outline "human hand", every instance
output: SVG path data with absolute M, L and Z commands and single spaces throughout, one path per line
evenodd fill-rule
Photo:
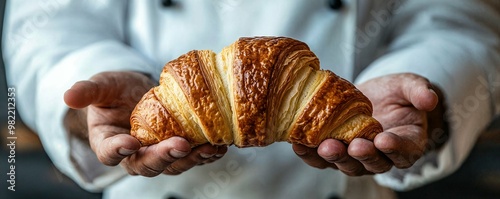
M 428 113 L 434 109 L 438 103 L 438 97 L 428 80 L 420 76 L 412 74 L 394 74 L 373 79 L 357 86 L 371 101 L 374 107 L 373 116 L 382 124 L 384 131 L 376 136 L 373 141 L 360 138 L 356 138 L 347 146 L 338 140 L 328 139 L 322 142 L 318 148 L 309 148 L 302 145 L 294 144 L 293 149 L 306 163 L 313 167 L 322 168 L 330 167 L 341 171 L 348 175 L 355 176 L 385 172 L 394 166 L 398 168 L 408 168 L 423 155 L 426 148 L 428 131 Z M 443 117 L 442 113 L 433 115 Z
M 104 72 L 94 76 L 88 81 L 81 81 L 76 83 L 65 93 L 64 98 L 67 105 L 71 107 L 70 111 L 80 111 L 80 114 L 67 114 L 71 115 L 84 115 L 82 116 L 64 120 L 68 123 L 84 123 L 76 126 L 87 128 L 89 144 L 101 162 L 106 165 L 113 166 L 120 164 L 132 175 L 155 176 L 162 173 L 173 175 L 179 174 L 197 165 L 213 162 L 223 156 L 227 150 L 227 146 L 213 146 L 209 144 L 202 145 L 191 149 L 190 145 L 185 139 L 178 137 L 173 137 L 154 145 L 143 147 L 137 139 L 130 135 L 130 114 L 140 99 L 154 84 L 147 76 L 136 72 Z

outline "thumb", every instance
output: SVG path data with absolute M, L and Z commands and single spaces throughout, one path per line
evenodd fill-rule
M 414 106 L 419 110 L 426 111 L 432 111 L 436 106 L 438 102 L 438 96 L 432 88 L 431 84 L 426 78 L 418 77 L 412 81 L 406 81 L 402 84 L 403 94 L 406 100 L 408 100 Z
M 67 105 L 72 108 L 77 109 L 84 108 L 94 103 L 95 99 L 96 99 L 101 95 L 102 91 L 97 83 L 90 81 L 79 81 L 74 84 L 70 89 L 65 92 L 64 96 L 64 100 Z
M 142 74 L 139 74 L 135 72 L 104 72 L 93 76 L 90 80 L 76 82 L 70 89 L 65 92 L 64 97 L 64 101 L 69 107 L 77 109 L 86 107 L 90 105 L 93 105 L 101 107 L 112 107 L 117 105 L 118 99 L 120 99 L 123 91 L 130 92 L 127 89 L 130 85 L 147 87 L 149 82 L 147 77 Z
M 69 107 L 77 109 L 84 108 L 90 105 L 93 105 L 101 107 L 109 107 L 116 106 L 112 103 L 114 103 L 119 99 L 125 83 L 118 78 L 117 79 L 116 75 L 106 73 L 102 73 L 95 76 L 88 80 L 76 82 L 70 89 L 65 92 L 64 97 L 64 101 Z

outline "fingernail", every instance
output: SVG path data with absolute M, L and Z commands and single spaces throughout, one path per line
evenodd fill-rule
M 174 149 L 173 149 L 171 150 L 170 150 L 169 154 L 174 157 L 176 158 L 180 158 L 185 157 L 188 153 L 189 152 L 185 152 Z
M 212 154 L 200 153 L 200 155 L 201 157 L 206 159 L 210 158 L 214 156 L 214 154 Z
M 432 88 L 429 88 L 429 91 L 432 93 L 437 95 L 436 91 Z
M 215 154 L 215 157 L 219 158 L 224 156 L 224 154 Z
M 136 152 L 134 151 L 136 150 L 132 150 L 123 148 L 119 148 L 118 154 L 119 153 L 120 155 L 127 156 L 128 156 Z

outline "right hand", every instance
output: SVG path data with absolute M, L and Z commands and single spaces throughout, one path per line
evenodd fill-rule
M 378 173 L 384 173 L 393 167 L 400 168 L 407 168 L 412 166 L 426 151 L 430 129 L 446 129 L 443 125 L 444 106 L 441 92 L 437 87 L 432 86 L 428 80 L 421 76 L 407 73 L 382 76 L 368 81 L 356 86 L 373 102 L 373 117 L 379 121 L 384 128 L 384 132 L 377 134 L 373 141 L 360 138 L 356 138 L 348 145 L 333 139 L 328 139 L 322 142 L 318 148 L 309 148 L 299 145 L 293 145 L 294 151 L 308 164 L 314 167 L 321 168 L 331 167 L 340 170 L 349 176 L 357 176 Z
M 130 135 L 130 123 L 129 119 L 132 111 L 140 99 L 154 84 L 147 76 L 136 72 L 104 72 L 93 76 L 90 80 L 77 82 L 65 93 L 64 98 L 66 104 L 71 107 L 70 111 L 79 111 L 84 117 L 71 118 L 68 123 L 79 123 L 87 128 L 80 131 L 88 132 L 89 145 L 102 163 L 109 166 L 114 166 L 120 164 L 132 175 L 139 175 L 151 177 L 161 174 L 177 175 L 197 165 L 209 163 L 221 158 L 227 151 L 227 146 L 213 146 L 209 144 L 202 145 L 191 149 L 190 145 L 185 139 L 178 137 L 173 137 L 154 145 L 143 147 L 137 139 Z

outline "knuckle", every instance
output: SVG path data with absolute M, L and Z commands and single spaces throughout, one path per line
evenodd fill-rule
M 135 157 L 128 157 L 121 161 L 120 165 L 127 170 L 127 172 L 131 175 L 139 175 L 149 177 L 153 177 L 159 175 L 162 171 L 163 170 L 156 169 L 144 162 L 134 158 Z
M 395 163 L 395 167 L 399 168 L 400 169 L 406 169 L 412 166 L 413 164 L 409 162 L 405 161 L 401 162 Z
M 364 165 L 359 162 L 348 162 L 350 163 L 341 164 L 337 164 L 337 167 L 344 173 L 349 176 L 360 176 L 371 172 L 364 167 Z
M 178 158 L 175 158 L 169 155 L 162 155 L 161 157 L 160 155 L 159 161 L 160 161 L 162 165 L 167 166 L 178 160 Z
M 179 168 L 178 167 L 174 165 L 172 165 L 168 166 L 165 170 L 164 173 L 170 175 L 178 175 L 184 172 L 184 170 Z
M 142 164 L 142 166 L 136 169 L 139 171 L 137 173 L 142 176 L 151 177 L 153 177 L 158 175 L 162 172 L 160 171 L 158 171 L 145 164 Z
M 304 162 L 310 166 L 315 168 L 322 169 L 328 168 L 328 165 L 331 164 L 320 157 L 309 156 L 306 158 L 302 158 Z
M 388 171 L 392 166 L 392 164 L 387 161 L 379 156 L 374 156 L 376 157 L 368 157 L 360 161 L 364 166 L 366 170 L 375 173 L 382 173 Z
M 217 158 L 213 157 L 214 158 L 210 158 L 203 161 L 202 162 L 201 164 L 207 163 L 211 163 L 216 161 L 221 158 Z
M 345 156 L 332 156 L 329 162 L 335 163 L 338 164 L 343 164 L 347 163 L 352 159 L 348 156 L 344 155 Z
M 332 156 L 328 156 L 322 157 L 326 160 L 325 161 L 332 163 L 337 162 L 341 159 L 340 156 L 336 155 L 330 155 Z
M 182 174 L 180 173 L 173 172 L 169 170 L 165 170 L 163 173 L 163 174 L 173 176 L 178 175 Z
M 342 172 L 349 176 L 360 176 L 365 174 L 366 172 L 365 168 L 363 167 L 355 166 L 350 167 L 341 169 Z
M 141 176 L 150 177 L 154 177 L 161 173 L 162 172 L 159 172 L 152 170 L 149 168 L 141 168 L 139 169 L 139 173 Z
M 368 156 L 366 157 L 358 157 L 354 158 L 361 162 L 365 164 L 369 164 L 369 165 L 373 164 L 377 164 L 379 161 L 379 157 L 377 156 Z
M 114 166 L 118 165 L 121 159 L 117 160 L 113 158 L 106 156 L 105 156 L 101 154 L 102 155 L 97 155 L 99 161 L 105 165 L 110 166 Z
M 129 175 L 136 176 L 138 175 L 136 172 L 129 168 L 126 168 L 126 170 Z
M 126 158 L 126 156 L 120 155 L 117 151 L 107 147 L 99 147 L 94 150 L 99 161 L 104 164 L 108 166 L 115 166 L 119 164 L 122 160 L 122 159 Z
M 388 164 L 381 164 L 377 166 L 372 168 L 368 169 L 367 170 L 374 173 L 384 173 L 388 171 L 392 168 L 392 165 Z

